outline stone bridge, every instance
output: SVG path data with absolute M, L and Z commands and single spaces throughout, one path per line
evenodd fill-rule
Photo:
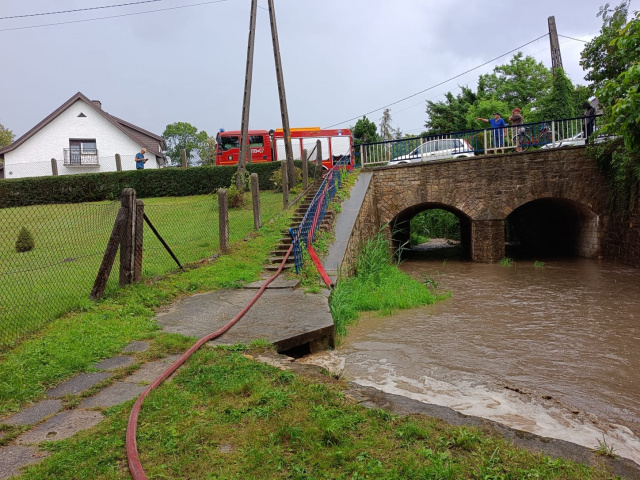
M 603 255 L 603 244 L 610 221 L 608 207 L 609 192 L 606 180 L 597 167 L 595 161 L 587 156 L 584 147 L 575 147 L 440 161 L 370 169 L 372 177 L 349 241 L 343 267 L 349 269 L 361 243 L 381 229 L 391 238 L 396 247 L 409 240 L 409 220 L 419 212 L 430 209 L 443 209 L 456 215 L 460 221 L 462 249 L 468 258 L 480 262 L 495 262 L 505 256 L 506 224 L 509 228 L 509 237 L 513 236 L 526 251 L 538 255 L 574 255 L 596 259 Z

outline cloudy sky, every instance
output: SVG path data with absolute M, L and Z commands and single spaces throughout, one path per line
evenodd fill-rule
M 555 16 L 564 67 L 573 82 L 585 84 L 579 58 L 584 42 L 597 35 L 603 22 L 595 16 L 605 0 L 538 0 L 532 2 L 457 0 L 320 0 L 275 0 L 280 46 L 291 126 L 348 127 L 364 114 L 378 124 L 385 106 L 390 105 L 393 125 L 406 133 L 421 133 L 425 119 L 425 100 L 441 100 L 447 91 L 457 94 L 461 84 L 476 89 L 478 76 L 509 60 L 518 49 L 550 66 L 549 40 L 547 34 L 549 16 Z M 0 43 L 2 50 L 0 77 L 0 123 L 20 136 L 79 91 L 90 98 L 100 100 L 105 111 L 161 135 L 167 124 L 184 120 L 213 136 L 219 129 L 240 129 L 249 22 L 250 0 L 151 0 L 133 5 L 112 6 L 141 0 L 0 0 Z M 267 129 L 281 127 L 267 0 L 259 0 L 251 104 L 250 128 Z M 47 14 L 55 11 L 107 7 L 78 12 Z M 640 9 L 640 0 L 632 0 L 631 10 Z

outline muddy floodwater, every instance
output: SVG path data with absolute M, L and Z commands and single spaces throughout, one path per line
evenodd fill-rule
M 398 312 L 391 316 L 364 315 L 333 354 L 334 359 L 344 363 L 344 376 L 349 380 L 389 392 L 448 407 L 464 413 L 494 420 L 515 428 L 545 436 L 567 440 L 588 447 L 598 447 L 598 439 L 614 446 L 616 453 L 640 464 L 640 271 L 625 266 L 585 259 L 544 259 L 544 266 L 534 266 L 534 260 L 519 261 L 511 267 L 473 263 L 457 259 L 428 259 L 415 255 L 402 263 L 401 270 L 418 279 L 430 278 L 440 291 L 451 291 L 451 298 L 432 306 Z

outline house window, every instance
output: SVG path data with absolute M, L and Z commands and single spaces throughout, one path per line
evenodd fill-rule
M 64 161 L 65 165 L 77 166 L 84 165 L 98 165 L 98 154 L 96 140 L 94 139 L 69 139 L 69 148 L 64 150 Z

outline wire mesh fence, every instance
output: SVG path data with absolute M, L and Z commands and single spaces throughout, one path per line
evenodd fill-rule
M 104 255 L 120 206 L 120 201 L 76 204 L 52 204 L 0 209 L 0 350 L 10 347 L 29 334 L 35 332 L 49 321 L 67 312 L 90 304 L 89 296 Z M 219 251 L 218 195 L 157 198 L 143 199 L 145 214 L 182 265 L 206 259 Z M 145 226 L 143 230 L 142 278 L 147 278 L 166 274 L 177 269 L 177 264 L 150 228 Z M 253 209 L 250 193 L 245 193 L 244 205 L 229 208 L 229 235 L 231 244 L 244 238 L 254 229 Z M 260 210 L 263 224 L 282 210 L 282 194 L 270 191 L 260 193 Z M 119 287 L 119 263 L 120 255 L 116 255 L 106 288 L 105 295 L 113 294 Z
M 54 204 L 0 209 L 0 347 L 10 345 L 23 336 L 36 330 L 48 321 L 71 309 L 79 307 L 86 303 L 119 207 L 117 202 L 86 204 Z M 118 279 L 108 281 L 108 291 L 117 287 Z

